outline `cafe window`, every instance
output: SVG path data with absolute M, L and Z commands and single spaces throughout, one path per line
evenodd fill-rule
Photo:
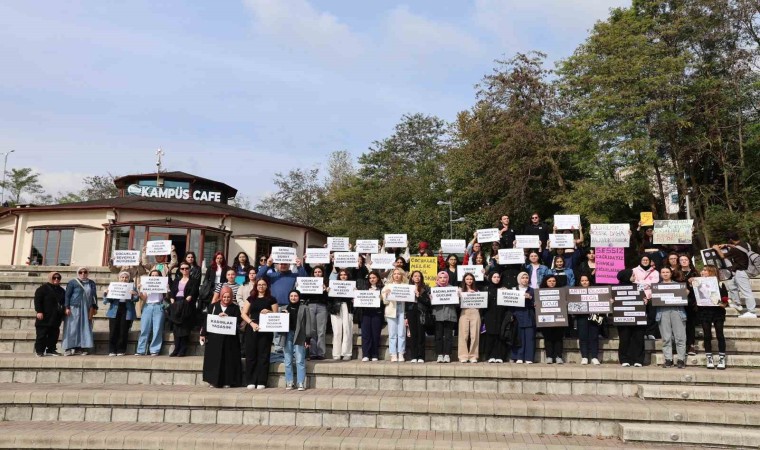
M 54 229 L 50 230 L 33 230 L 32 247 L 30 255 L 30 260 L 32 264 L 45 265 L 69 265 L 71 262 L 71 257 L 73 245 L 73 229 L 62 229 L 58 230 Z
M 204 240 L 202 260 L 206 260 L 209 265 L 213 259 L 213 255 L 218 251 L 225 252 L 225 235 L 221 233 L 217 233 L 208 231 L 204 231 Z

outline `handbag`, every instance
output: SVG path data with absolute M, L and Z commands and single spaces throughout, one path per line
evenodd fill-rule
M 339 315 L 341 309 L 340 304 L 338 301 L 332 300 L 328 300 L 326 307 L 327 310 L 329 314 L 334 315 Z

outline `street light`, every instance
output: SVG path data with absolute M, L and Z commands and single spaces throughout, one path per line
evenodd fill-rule
M 453 239 L 453 223 L 461 223 L 466 221 L 465 217 L 456 218 L 458 219 L 453 219 L 454 212 L 452 208 L 452 204 L 451 195 L 453 193 L 452 189 L 446 189 L 445 193 L 448 195 L 449 201 L 440 201 L 442 200 L 437 201 L 437 206 L 442 206 L 447 205 L 449 208 L 449 213 L 450 235 L 450 239 Z
M 2 190 L 2 196 L 0 200 L 0 205 L 4 204 L 5 202 L 4 197 L 6 180 L 7 162 L 7 161 L 9 154 L 15 152 L 14 148 L 12 150 L 3 153 L 4 157 L 3 175 Z

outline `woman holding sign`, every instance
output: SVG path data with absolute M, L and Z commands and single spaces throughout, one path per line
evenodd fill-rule
M 213 387 L 241 387 L 242 373 L 240 358 L 241 350 L 237 334 L 241 316 L 240 308 L 234 303 L 234 295 L 231 289 L 225 286 L 220 292 L 220 301 L 209 306 L 208 311 L 208 323 L 201 328 L 200 343 L 206 346 L 204 354 L 203 373 L 203 380 Z
M 518 364 L 526 363 L 531 365 L 534 361 L 535 353 L 536 319 L 534 298 L 534 291 L 530 285 L 530 277 L 527 272 L 520 272 L 517 277 L 518 285 L 520 289 L 525 289 L 525 306 L 521 308 L 517 307 L 512 309 L 513 313 L 516 318 L 518 325 L 518 339 L 521 347 L 512 349 L 512 359 Z
M 383 319 L 383 311 L 382 307 L 367 307 L 362 310 L 361 326 L 363 362 L 374 361 L 378 361 L 379 357 L 379 348 Z M 383 285 L 380 275 L 377 271 L 370 272 L 367 280 L 356 280 L 363 282 L 356 285 L 358 290 L 378 291 L 382 291 Z
M 190 276 L 190 265 L 184 262 L 179 269 L 183 277 L 171 284 L 169 296 L 170 300 L 169 319 L 171 322 L 175 343 L 173 351 L 168 355 L 171 357 L 184 357 L 187 352 L 187 345 L 191 330 L 195 324 L 196 309 L 195 302 L 199 292 L 198 280 L 193 280 Z
M 273 333 L 259 331 L 259 322 L 261 315 L 278 311 L 277 299 L 271 296 L 269 285 L 266 279 L 262 278 L 256 281 L 256 292 L 250 296 L 240 315 L 246 324 L 245 331 L 246 335 L 245 340 L 245 381 L 248 389 L 266 389 L 269 371 L 271 349 L 273 340 Z
M 415 302 L 408 302 L 406 305 L 406 322 L 409 330 L 410 346 L 410 355 L 412 363 L 425 363 L 425 330 L 428 320 L 432 319 L 430 312 L 430 289 L 425 282 L 422 272 L 416 270 L 412 273 L 410 281 L 415 287 Z
M 124 356 L 126 352 L 128 333 L 136 317 L 135 304 L 138 299 L 138 294 L 133 288 L 122 298 L 114 296 L 109 297 L 109 290 L 105 292 L 104 304 L 110 304 L 109 308 L 106 314 L 109 320 L 109 356 Z M 119 283 L 129 283 L 133 285 L 130 280 L 130 274 L 125 271 L 118 274 Z
M 480 310 L 477 308 L 461 308 L 459 320 L 458 349 L 459 362 L 464 363 L 468 362 L 473 363 L 478 363 L 478 358 L 480 331 L 481 325 Z M 470 273 L 466 273 L 460 285 L 460 297 L 462 292 L 478 292 L 474 275 Z
M 593 365 L 600 365 L 601 363 L 598 358 L 599 348 L 599 339 L 600 323 L 592 319 L 591 314 L 577 314 L 575 318 L 578 330 L 579 344 L 581 352 L 581 365 L 587 365 L 590 360 Z M 584 273 L 580 275 L 580 286 L 586 288 L 591 286 L 591 275 Z
M 498 290 L 501 289 L 501 274 L 497 271 L 492 271 L 487 276 L 488 282 L 487 286 L 488 298 L 488 305 L 484 315 L 483 322 L 485 326 L 485 345 L 484 358 L 490 363 L 503 363 L 506 354 L 505 343 L 501 338 L 501 332 L 502 324 L 507 312 L 507 306 L 498 306 Z
M 544 338 L 544 344 L 546 360 L 547 364 L 557 363 L 558 364 L 564 364 L 562 356 L 564 348 L 564 336 L 567 327 L 547 327 L 542 329 L 542 334 Z M 557 278 L 555 275 L 550 274 L 545 277 L 541 284 L 541 289 L 554 289 L 558 287 Z
M 327 286 L 325 280 L 323 283 L 323 292 L 320 294 L 304 294 L 303 297 L 309 309 L 312 316 L 312 323 L 315 329 L 315 336 L 312 337 L 309 348 L 310 354 L 310 359 L 317 360 L 324 360 L 326 351 L 326 330 L 329 317 L 327 309 Z M 323 266 L 315 266 L 312 271 L 312 277 L 325 279 Z
M 453 305 L 433 305 L 433 315 L 435 319 L 435 349 L 437 356 L 437 363 L 450 363 L 450 355 L 452 351 L 452 345 L 454 330 L 457 322 L 456 307 Z M 450 283 L 448 272 L 444 271 L 440 271 L 437 275 L 436 282 L 436 287 L 448 287 Z
M 148 338 L 152 334 L 149 347 L 150 355 L 156 357 L 160 353 L 163 342 L 163 335 L 165 316 L 164 312 L 166 307 L 165 302 L 166 293 L 148 293 L 140 292 L 139 296 L 145 305 L 143 308 L 140 323 L 140 333 L 137 346 L 136 356 L 142 356 L 146 354 L 146 347 L 148 347 Z M 160 277 L 161 273 L 156 270 L 150 272 L 148 276 L 153 277 Z M 188 265 L 184 263 L 180 267 L 180 273 L 185 272 L 182 268 Z
M 394 300 L 388 300 L 392 285 L 397 284 L 408 284 L 404 270 L 397 268 L 392 271 L 391 280 L 383 289 L 383 302 L 386 306 L 384 312 L 386 320 L 388 324 L 389 344 L 389 349 L 391 358 L 391 362 L 401 362 L 405 361 L 404 355 L 405 349 L 406 339 L 405 316 L 404 305 Z
M 351 360 L 353 349 L 353 297 L 331 297 L 331 304 L 327 309 L 334 308 L 330 313 L 333 334 L 332 349 L 334 360 L 340 360 L 341 356 L 345 362 Z M 330 276 L 330 280 L 350 281 L 350 274 L 349 269 L 340 269 L 337 274 L 334 271 Z M 331 288 L 328 287 L 328 295 Z
M 715 333 L 718 344 L 719 356 L 717 367 L 720 371 L 726 368 L 726 342 L 723 329 L 726 315 L 726 308 L 728 304 L 728 292 L 726 288 L 722 283 L 718 283 L 719 288 L 720 298 L 718 302 L 711 302 L 712 306 L 699 306 L 699 317 L 701 321 L 704 335 L 704 339 L 703 343 L 707 361 L 705 366 L 709 369 L 715 368 L 715 364 L 712 353 L 712 328 L 715 327 Z M 712 265 L 705 265 L 700 274 L 702 278 L 711 277 L 717 279 L 718 272 L 716 267 Z M 690 278 L 690 284 L 697 285 L 697 278 Z M 699 296 L 708 298 L 712 297 L 709 292 L 707 296 Z
M 82 267 L 77 270 L 78 277 L 67 283 L 65 295 L 65 314 L 62 346 L 66 356 L 78 354 L 86 355 L 88 351 L 83 349 L 90 349 L 94 347 L 92 319 L 97 311 L 97 288 L 95 282 L 88 278 L 89 269 Z
M 663 355 L 665 359 L 663 367 L 668 368 L 674 365 L 672 350 L 673 341 L 675 341 L 678 360 L 676 364 L 679 369 L 685 368 L 686 352 L 686 332 L 685 327 L 686 317 L 686 313 L 683 306 L 658 306 L 656 309 L 656 320 L 659 325 L 663 343 Z M 665 266 L 660 271 L 661 284 L 669 284 L 675 282 L 672 277 L 672 271 L 670 267 Z

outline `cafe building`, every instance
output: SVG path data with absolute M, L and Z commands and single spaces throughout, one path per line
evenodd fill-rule
M 123 176 L 114 180 L 119 193 L 115 198 L 54 205 L 37 206 L 29 205 L 0 209 L 0 265 L 40 264 L 45 265 L 106 266 L 114 250 L 141 250 L 147 240 L 171 240 L 180 258 L 188 251 L 196 252 L 199 262 L 210 264 L 215 252 L 222 251 L 229 261 L 244 250 L 254 262 L 259 255 L 268 255 L 272 246 L 295 247 L 299 256 L 309 247 L 322 247 L 326 241 L 326 234 L 317 229 L 229 205 L 229 201 L 237 195 L 236 189 L 224 183 L 176 171 Z

